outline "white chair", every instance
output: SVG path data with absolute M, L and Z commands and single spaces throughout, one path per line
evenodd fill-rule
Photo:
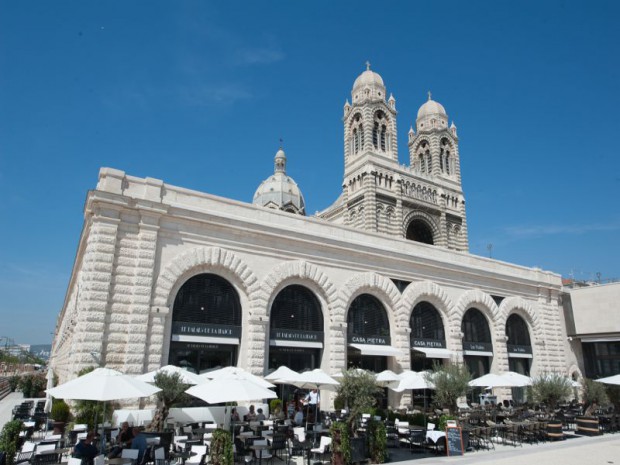
M 86 439 L 87 435 L 87 432 L 81 432 L 83 433 L 78 433 L 76 437 L 77 442 L 79 442 L 81 440 Z
M 188 436 L 184 435 L 178 435 L 174 437 L 174 442 L 173 440 L 175 450 L 178 451 L 183 451 L 185 448 L 185 442 L 183 442 L 188 440 Z
M 433 423 L 429 423 L 431 422 L 427 423 L 427 430 L 430 431 L 435 430 L 436 425 Z
M 75 424 L 73 428 L 73 431 L 78 431 L 80 432 L 87 431 L 88 427 L 88 425 L 86 424 Z
M 196 454 L 188 458 L 185 462 L 185 464 L 199 464 L 203 461 L 203 457 L 207 454 L 207 446 L 203 445 L 191 445 L 191 452 Z
M 270 461 L 273 457 L 273 456 L 269 450 L 270 449 L 259 449 L 254 451 L 257 459 L 261 462 L 266 460 Z M 267 446 L 268 448 L 268 443 L 267 439 L 258 439 L 254 441 L 253 445 L 256 446 Z
M 68 459 L 68 464 L 66 465 L 81 465 L 81 459 L 79 458 L 74 458 L 72 457 Z
M 313 455 L 319 455 L 321 458 L 322 463 L 324 456 L 329 454 L 329 448 L 332 441 L 331 437 L 325 436 L 321 436 L 319 447 L 310 449 L 310 453 Z
M 137 461 L 139 454 L 139 450 L 137 449 L 130 449 L 126 448 L 122 450 L 121 454 L 121 458 L 130 459 L 131 459 L 131 465 L 135 465 Z
M 112 430 L 110 434 L 110 440 L 112 444 L 115 444 L 117 440 L 119 434 L 119 430 L 117 429 L 113 430 Z
M 154 450 L 154 461 L 155 465 L 168 465 L 168 463 L 166 460 L 164 447 L 159 447 Z
M 60 440 L 62 439 L 62 435 L 60 434 L 49 434 L 45 436 L 45 440 Z
M 94 465 L 104 465 L 105 463 L 105 456 L 101 454 L 94 458 Z
M 35 448 L 35 455 L 45 451 L 53 450 L 56 449 L 56 445 L 55 443 L 53 444 L 38 444 Z

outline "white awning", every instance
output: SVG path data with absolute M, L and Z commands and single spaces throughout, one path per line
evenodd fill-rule
M 239 338 L 229 338 L 215 337 L 201 336 L 183 335 L 179 335 L 173 334 L 171 338 L 172 341 L 181 342 L 189 342 L 211 344 L 218 344 L 239 345 Z
M 306 341 L 278 340 L 270 340 L 270 346 L 287 347 L 291 347 L 312 348 L 323 348 L 323 343 L 320 342 Z
M 449 359 L 453 356 L 453 352 L 447 349 L 443 348 L 426 348 L 416 347 L 411 350 L 418 352 L 425 354 L 427 358 L 432 358 Z
M 464 355 L 479 356 L 484 356 L 491 357 L 493 356 L 493 352 L 485 351 L 478 351 L 468 350 L 464 350 L 463 353 Z
M 532 354 L 524 353 L 510 353 L 509 351 L 508 356 L 510 358 L 526 358 L 531 359 L 533 358 Z
M 401 351 L 391 346 L 383 345 L 357 344 L 349 344 L 349 347 L 352 347 L 360 351 L 362 355 L 385 356 L 399 356 L 404 354 Z
M 614 336 L 608 336 L 586 337 L 582 337 L 576 336 L 580 338 L 582 343 L 585 342 L 589 343 L 596 342 L 616 342 L 620 341 L 620 337 Z

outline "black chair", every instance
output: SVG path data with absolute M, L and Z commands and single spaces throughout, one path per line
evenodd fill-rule
M 287 449 L 287 438 L 285 434 L 276 432 L 273 436 L 271 440 L 271 445 L 270 450 L 274 457 L 280 459 L 278 460 L 284 461 L 283 454 Z
M 421 452 L 425 452 L 426 434 L 426 430 L 416 429 L 411 429 L 409 433 L 408 442 L 409 442 L 410 452 L 412 453 L 415 451 Z

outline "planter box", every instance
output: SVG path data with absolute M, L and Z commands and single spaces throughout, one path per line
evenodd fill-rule
M 576 433 L 579 434 L 589 436 L 596 436 L 601 434 L 599 426 L 599 420 L 597 417 L 581 416 L 577 416 L 576 419 Z
M 350 438 L 351 450 L 351 459 L 352 463 L 366 461 L 369 456 L 368 448 L 366 440 L 366 437 L 359 437 L 357 438 Z

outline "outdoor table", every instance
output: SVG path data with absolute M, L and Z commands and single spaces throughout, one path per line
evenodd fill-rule
M 125 457 L 117 457 L 115 458 L 106 458 L 105 463 L 111 465 L 124 465 L 132 462 L 134 460 L 133 459 Z
M 253 450 L 255 453 L 258 452 L 259 461 L 259 465 L 262 465 L 262 453 L 259 452 L 263 450 L 268 450 L 270 446 L 268 444 L 264 444 L 256 445 L 252 445 L 248 447 Z
M 58 454 L 63 455 L 67 453 L 71 452 L 72 448 L 58 448 L 54 449 L 46 450 L 36 452 L 35 450 L 35 455 L 45 455 Z
M 187 459 L 193 456 L 196 456 L 197 454 L 196 452 L 188 451 L 184 451 L 182 452 L 174 452 L 173 457 L 179 459 L 180 457 L 182 463 L 184 464 Z

